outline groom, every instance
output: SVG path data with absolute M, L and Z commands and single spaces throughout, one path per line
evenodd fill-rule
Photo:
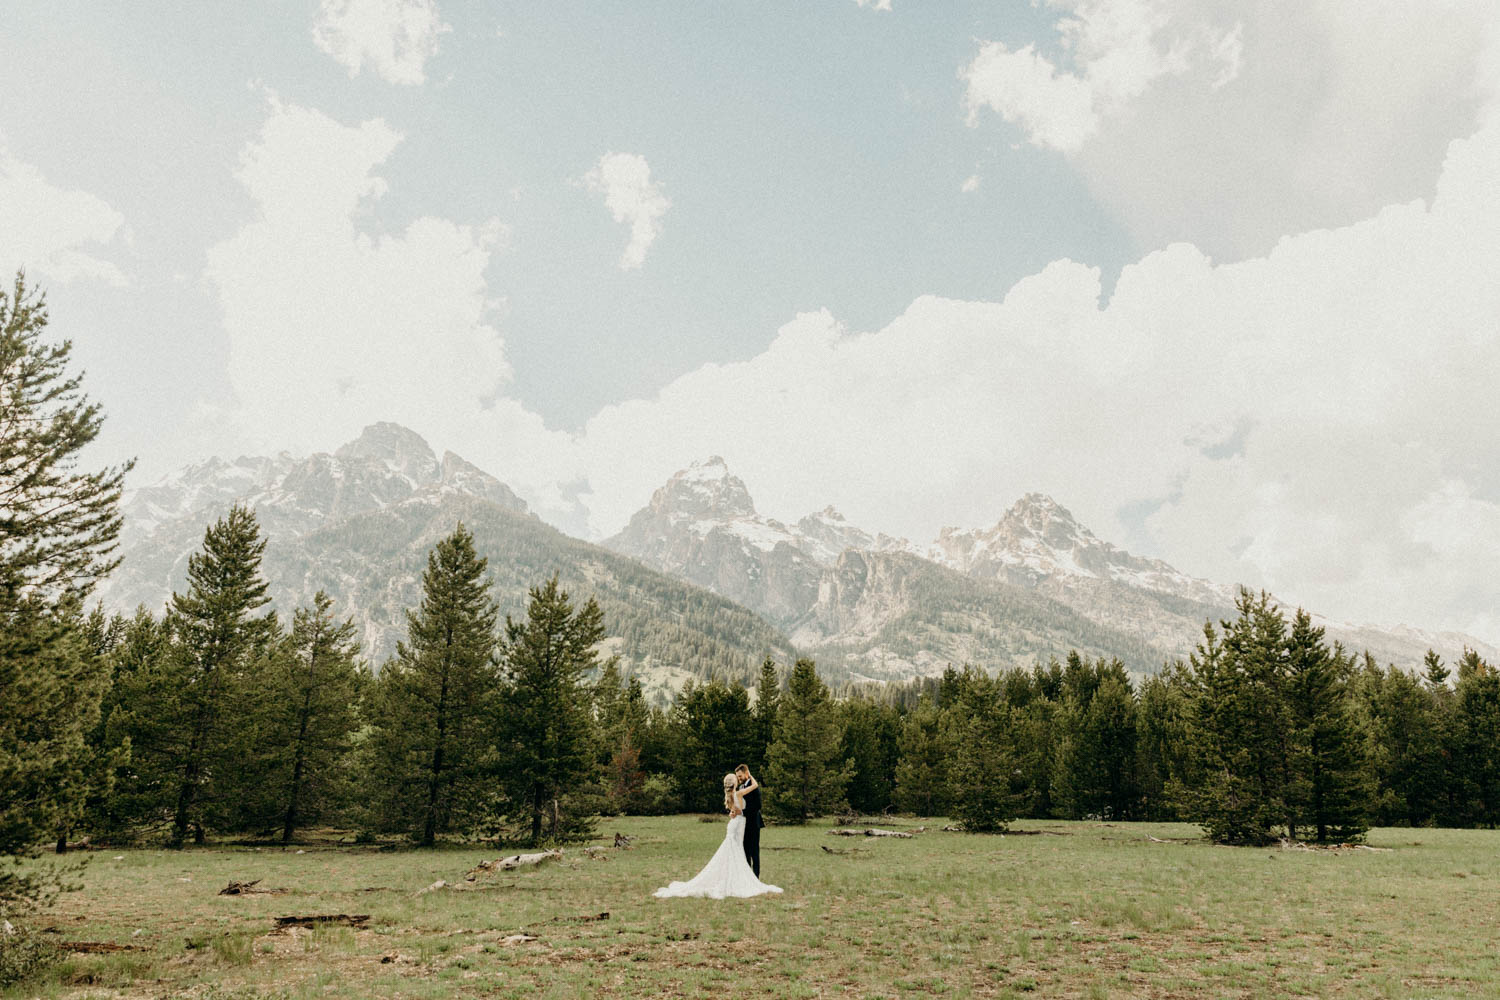
M 759 784 L 752 776 L 747 765 L 739 764 L 734 771 L 739 781 L 737 788 L 743 793 L 745 824 L 743 839 L 743 847 L 746 859 L 758 879 L 760 874 L 760 857 L 759 853 L 760 831 L 764 824 L 761 813 L 762 798 Z

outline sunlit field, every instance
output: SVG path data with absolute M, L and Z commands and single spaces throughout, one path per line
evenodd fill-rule
M 1003 837 L 946 833 L 937 820 L 911 839 L 834 838 L 828 824 L 767 828 L 763 841 L 763 879 L 785 887 L 785 895 L 743 900 L 656 900 L 653 888 L 694 874 L 722 837 L 722 824 L 689 817 L 606 820 L 597 843 L 609 845 L 616 830 L 635 838 L 629 849 L 567 850 L 563 861 L 464 881 L 466 871 L 501 852 L 476 846 L 426 852 L 317 844 L 291 849 L 226 846 L 182 851 L 94 851 L 78 892 L 64 896 L 40 922 L 51 938 L 75 949 L 61 966 L 4 996 L 249 998 L 256 997 L 904 997 L 931 995 L 958 997 L 1471 997 L 1500 995 L 1500 832 L 1378 829 L 1368 837 L 1373 850 L 1312 851 L 1215 847 L 1193 839 L 1195 827 L 1171 825 L 1025 822 Z M 363 924 L 274 929 L 276 917 L 368 914 Z M 231 879 L 279 893 L 219 896 Z M 452 885 L 421 893 L 440 878 Z

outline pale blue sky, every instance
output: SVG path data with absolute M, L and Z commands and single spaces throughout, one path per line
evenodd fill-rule
M 250 4 L 82 3 L 12 4 L 0 33 L 0 269 L 29 268 L 110 415 L 99 455 L 140 457 L 137 483 L 217 453 L 330 450 L 376 419 L 398 419 L 509 481 L 542 516 L 580 535 L 608 535 L 676 468 L 722 453 L 770 515 L 791 519 L 832 502 L 865 527 L 928 540 L 942 524 L 990 524 L 1024 491 L 1050 492 L 1102 536 L 1210 579 L 1246 581 L 1343 617 L 1500 633 L 1500 426 L 1463 401 L 1491 395 L 1500 360 L 1500 200 L 1500 11 L 1491 0 L 1376 5 L 1349 0 L 1287 5 L 1211 0 L 888 0 L 729 0 L 511 3 L 470 0 L 279 0 Z
M 126 217 L 141 272 L 198 274 L 206 246 L 230 234 L 252 210 L 232 175 L 237 155 L 266 117 L 265 90 L 348 123 L 379 117 L 407 137 L 382 170 L 391 190 L 374 208 L 379 227 L 399 228 L 423 213 L 469 222 L 496 216 L 512 229 L 506 251 L 493 256 L 488 274 L 510 304 L 503 328 L 517 396 L 555 428 L 575 428 L 605 404 L 645 395 L 704 362 L 747 359 L 765 348 L 778 326 L 800 310 L 828 308 L 856 329 L 876 329 L 919 294 L 998 299 L 1016 279 L 1064 256 L 1114 270 L 1137 248 L 1056 153 L 1023 145 L 1009 131 L 966 127 L 958 68 L 972 55 L 975 37 L 1023 39 L 1051 20 L 1025 3 L 969 3 L 875 11 L 844 2 L 444 3 L 440 14 L 447 25 L 422 87 L 396 87 L 368 71 L 353 79 L 310 41 L 316 3 L 189 5 L 54 3 L 22 6 L 0 37 L 0 88 L 25 97 L 0 109 L 5 143 L 58 185 L 93 191 Z M 645 268 L 623 273 L 615 266 L 620 229 L 577 182 L 606 149 L 643 154 L 673 207 Z M 162 380 L 203 372 L 175 355 L 218 351 L 211 306 L 183 293 L 179 329 L 165 323 L 140 344 Z M 981 186 L 967 195 L 959 186 L 973 174 Z

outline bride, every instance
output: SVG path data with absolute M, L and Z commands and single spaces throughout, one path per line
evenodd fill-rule
M 747 897 L 770 893 L 782 893 L 782 888 L 763 883 L 757 878 L 746 859 L 743 846 L 745 824 L 743 796 L 736 788 L 736 774 L 730 773 L 723 778 L 725 807 L 730 816 L 722 843 L 704 868 L 689 882 L 675 882 L 654 892 L 657 898 L 680 897 L 707 897 L 715 899 L 730 897 Z

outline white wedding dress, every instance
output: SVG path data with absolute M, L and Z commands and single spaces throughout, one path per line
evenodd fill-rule
M 746 817 L 739 815 L 731 818 L 727 825 L 724 840 L 706 866 L 690 881 L 673 883 L 655 891 L 654 896 L 660 898 L 683 897 L 705 897 L 715 899 L 730 897 L 749 897 L 770 893 L 783 893 L 782 888 L 760 882 L 744 857 L 743 840 Z

